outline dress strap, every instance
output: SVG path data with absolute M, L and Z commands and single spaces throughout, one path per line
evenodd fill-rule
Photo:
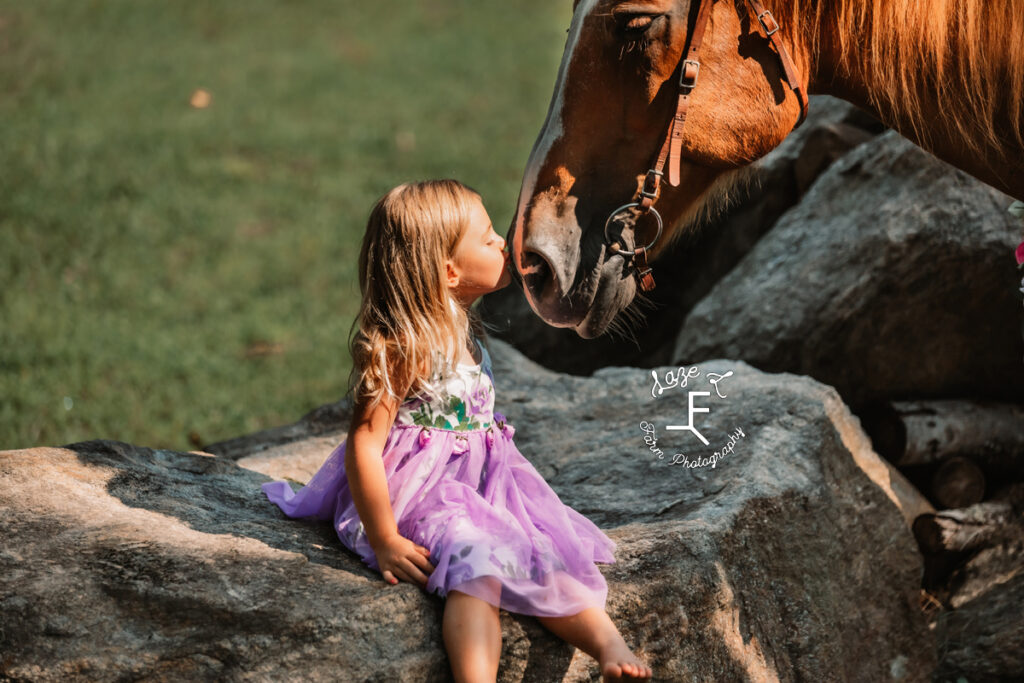
M 491 379 L 493 384 L 493 374 L 490 354 L 479 338 L 475 337 L 474 338 L 477 344 L 481 348 L 482 356 L 481 366 L 483 370 Z

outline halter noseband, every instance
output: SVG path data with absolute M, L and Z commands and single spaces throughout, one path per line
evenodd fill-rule
M 633 259 L 633 268 L 643 292 L 653 290 L 655 286 L 651 268 L 647 261 L 648 250 L 657 242 L 663 231 L 662 218 L 653 206 L 660 195 L 660 185 L 665 163 L 669 162 L 668 183 L 673 186 L 679 186 L 682 136 L 690 95 L 696 84 L 700 66 L 697 56 L 705 31 L 711 8 L 716 0 L 696 0 L 698 4 L 696 24 L 689 37 L 689 46 L 681 60 L 678 101 L 675 114 L 669 125 L 665 138 L 654 165 L 638 185 L 633 201 L 618 208 L 609 215 L 604 228 L 604 238 L 611 251 Z M 623 211 L 638 206 L 640 215 L 652 213 L 657 221 L 657 234 L 649 244 L 629 251 L 617 239 L 613 241 L 608 239 L 608 228 L 614 218 Z M 758 0 L 746 0 L 755 14 L 766 36 L 774 45 L 789 86 L 797 96 L 801 106 L 801 113 L 794 129 L 802 124 L 807 115 L 808 98 L 800 83 L 799 75 L 787 50 L 778 36 L 779 26 L 770 11 L 766 10 Z

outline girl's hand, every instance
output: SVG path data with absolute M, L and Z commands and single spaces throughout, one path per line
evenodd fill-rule
M 394 534 L 373 547 L 384 580 L 393 585 L 398 583 L 399 579 L 425 587 L 429 576 L 435 568 L 429 561 L 430 550 L 398 534 Z

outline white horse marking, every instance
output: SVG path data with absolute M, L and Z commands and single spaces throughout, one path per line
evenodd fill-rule
M 576 7 L 570 26 L 569 34 L 557 76 L 553 96 L 544 124 L 531 152 L 525 172 L 514 225 L 514 230 L 518 231 L 522 229 L 525 216 L 525 210 L 534 193 L 539 173 L 553 145 L 563 135 L 562 116 L 566 76 L 581 34 L 584 22 L 599 0 L 581 0 Z

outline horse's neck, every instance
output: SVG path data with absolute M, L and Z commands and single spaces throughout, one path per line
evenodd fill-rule
M 833 95 L 861 107 L 938 157 L 1017 197 L 1024 197 L 1024 149 L 1019 132 L 1024 123 L 1019 102 L 1024 67 L 1012 62 L 1024 48 L 1024 41 L 1011 31 L 1024 26 L 1024 20 L 1002 27 L 1006 39 L 998 42 L 984 37 L 1000 31 L 987 31 L 981 26 L 966 38 L 955 23 L 951 24 L 938 49 L 945 49 L 945 64 L 937 64 L 935 45 L 927 45 L 931 32 L 946 30 L 946 24 L 927 25 L 930 21 L 952 22 L 968 20 L 962 11 L 939 12 L 939 2 L 904 30 L 874 19 L 884 15 L 889 4 L 906 0 L 834 0 L 821 4 L 816 53 L 808 57 L 813 61 L 809 91 Z M 947 4 L 951 10 L 969 10 L 973 22 L 1004 21 L 998 12 L 985 13 L 978 0 L 950 0 Z M 865 16 L 857 32 L 841 17 Z M 984 74 L 972 70 L 968 63 L 989 65 Z M 985 135 L 985 118 L 992 121 L 994 134 Z M 842 66 L 841 54 L 851 56 L 849 71 Z M 913 97 L 902 97 L 906 86 Z M 870 59 L 884 60 L 872 66 Z M 1004 4 L 994 0 L 989 7 Z M 863 13 L 857 3 L 865 3 Z

